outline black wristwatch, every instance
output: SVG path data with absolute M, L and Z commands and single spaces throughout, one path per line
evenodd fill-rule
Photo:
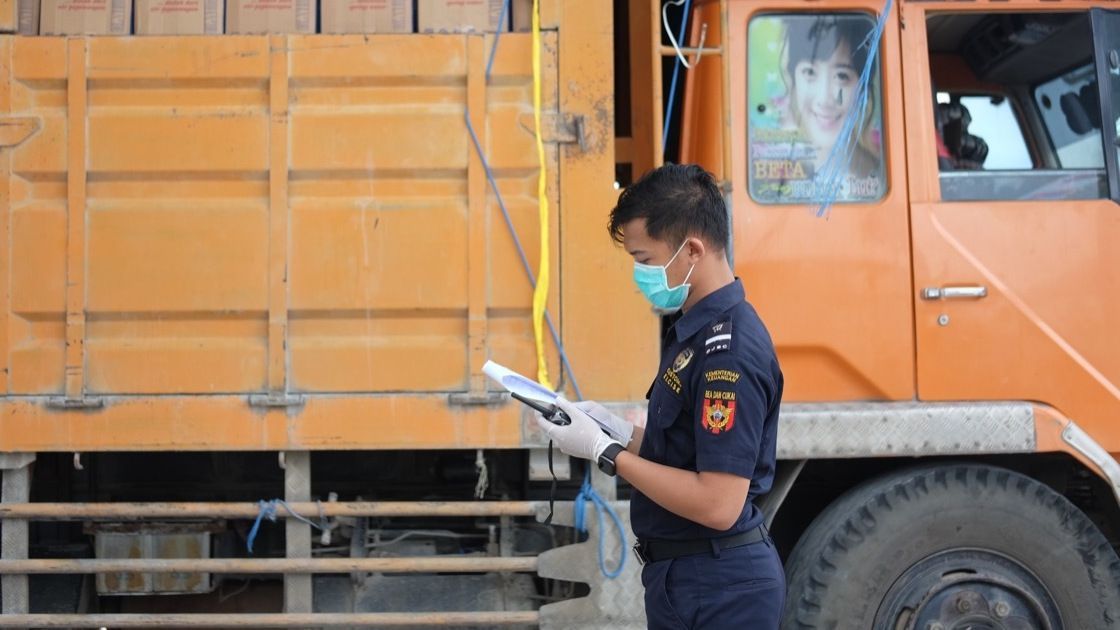
M 597 464 L 600 470 L 606 474 L 616 476 L 616 458 L 625 448 L 619 443 L 615 442 L 606 447 L 598 459 Z

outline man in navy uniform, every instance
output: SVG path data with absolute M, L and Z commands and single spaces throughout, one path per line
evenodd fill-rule
M 730 238 L 728 212 L 714 178 L 697 165 L 669 165 L 651 171 L 623 192 L 610 216 L 610 234 L 635 259 L 634 281 L 658 313 L 669 316 L 658 371 L 648 394 L 648 418 L 644 431 L 610 414 L 598 403 L 558 401 L 572 422 L 562 427 L 539 417 L 538 422 L 564 453 L 596 462 L 603 471 L 621 476 L 634 487 L 631 514 L 642 571 L 649 628 L 696 628 L 777 629 L 785 598 L 785 579 L 780 560 L 754 501 L 770 490 L 775 472 L 776 437 L 783 378 L 769 334 L 732 271 L 725 251 Z

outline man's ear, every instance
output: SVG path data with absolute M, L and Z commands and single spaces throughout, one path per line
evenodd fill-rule
M 707 247 L 701 238 L 695 237 L 686 238 L 685 252 L 689 260 L 690 264 L 696 264 L 707 252 Z

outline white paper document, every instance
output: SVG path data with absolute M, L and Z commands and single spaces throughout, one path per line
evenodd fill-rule
M 548 404 L 554 404 L 557 397 L 556 393 L 540 384 L 493 361 L 488 361 L 483 367 L 484 373 L 507 390 L 520 396 Z

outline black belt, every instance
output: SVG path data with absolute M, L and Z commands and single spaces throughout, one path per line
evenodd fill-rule
M 748 531 L 726 537 L 683 540 L 638 540 L 633 547 L 640 563 L 643 564 L 685 556 L 707 553 L 718 555 L 718 551 L 743 546 L 764 540 L 768 535 L 765 525 L 760 525 Z

